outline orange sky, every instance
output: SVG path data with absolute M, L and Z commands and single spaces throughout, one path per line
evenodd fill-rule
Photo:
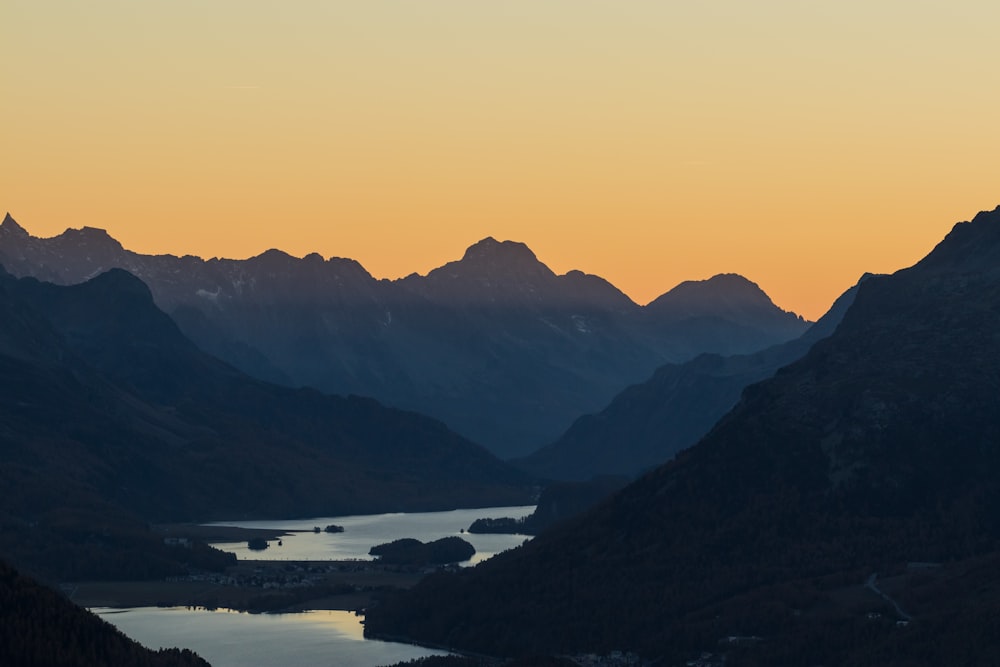
M 813 319 L 865 271 L 890 272 L 918 260 L 957 222 L 1000 203 L 1000 63 L 995 48 L 1000 2 L 733 0 L 684 3 L 661 0 L 356 0 L 63 1 L 5 0 L 0 6 L 0 214 L 7 209 L 32 233 L 49 236 L 80 225 L 103 227 L 134 251 L 245 257 L 271 247 L 355 258 L 379 278 L 424 271 L 459 257 L 466 246 L 486 236 L 524 241 L 558 273 L 575 268 L 602 275 L 642 304 L 684 280 L 737 271 L 760 284 L 778 304 Z

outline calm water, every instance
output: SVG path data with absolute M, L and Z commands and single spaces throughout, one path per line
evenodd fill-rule
M 174 647 L 191 648 L 216 667 L 303 666 L 373 667 L 442 653 L 400 643 L 365 640 L 360 618 L 349 611 L 316 611 L 288 614 L 257 614 L 177 608 L 102 609 L 91 610 L 141 643 L 153 649 Z M 409 536 L 425 542 L 458 534 L 475 546 L 478 554 L 465 565 L 474 564 L 504 550 L 520 545 L 527 536 L 462 534 L 475 519 L 485 517 L 521 517 L 532 513 L 534 506 L 525 506 L 439 512 L 327 517 L 298 520 L 219 522 L 215 525 L 309 531 L 284 537 L 281 548 L 274 543 L 265 551 L 249 551 L 245 542 L 215 545 L 246 559 L 329 560 L 360 559 L 371 560 L 368 551 L 371 546 Z M 315 525 L 322 529 L 331 523 L 345 527 L 345 533 L 310 532 Z
M 277 542 L 271 542 L 268 550 L 250 551 L 246 542 L 213 544 L 218 548 L 234 553 L 242 560 L 325 560 L 372 559 L 368 552 L 372 546 L 401 538 L 413 538 L 426 542 L 454 535 L 462 537 L 476 547 L 477 555 L 462 565 L 474 565 L 500 552 L 520 545 L 529 537 L 522 535 L 476 535 L 460 532 L 469 528 L 474 519 L 488 517 L 525 517 L 534 510 L 534 506 L 509 507 L 457 510 L 442 512 L 381 514 L 287 520 L 218 522 L 214 525 L 308 531 L 292 534 L 282 538 L 282 546 L 277 546 Z M 331 523 L 344 527 L 344 533 L 325 533 L 321 530 Z M 320 533 L 311 532 L 316 525 L 321 529 Z
M 178 608 L 151 608 L 119 609 L 97 608 L 92 611 L 141 643 L 153 649 L 174 647 L 191 648 L 215 667 L 300 666 L 375 667 L 443 653 L 405 644 L 363 639 L 361 619 L 349 611 L 318 611 L 290 614 L 248 614 L 223 610 L 213 611 Z

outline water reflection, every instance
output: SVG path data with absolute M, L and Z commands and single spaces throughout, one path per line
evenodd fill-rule
M 283 538 L 280 548 L 275 541 L 264 551 L 249 550 L 246 542 L 232 543 L 214 543 L 215 547 L 235 553 L 240 560 L 373 560 L 367 551 L 375 545 L 406 537 L 414 538 L 426 542 L 457 534 L 476 548 L 476 556 L 462 565 L 474 565 L 502 551 L 518 546 L 529 538 L 523 535 L 476 535 L 462 532 L 478 518 L 493 517 L 521 518 L 531 513 L 535 506 L 509 507 L 453 510 L 444 512 L 377 514 L 288 520 L 216 522 L 212 525 L 276 529 L 298 531 Z M 327 533 L 322 530 L 331 523 L 345 528 L 344 533 Z M 319 528 L 321 532 L 313 532 L 313 528 Z
M 371 667 L 405 661 L 442 652 L 404 644 L 364 639 L 361 618 L 349 611 L 313 611 L 290 614 L 248 614 L 224 609 L 213 611 L 175 607 L 122 609 L 99 608 L 91 610 L 136 640 L 153 649 L 177 646 L 194 650 L 215 667 L 251 667 L 259 665 Z

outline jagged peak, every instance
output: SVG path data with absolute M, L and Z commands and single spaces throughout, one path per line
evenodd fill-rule
M 331 257 L 326 260 L 326 265 L 330 267 L 335 267 L 341 272 L 347 272 L 355 274 L 368 280 L 376 280 L 371 274 L 359 261 L 352 258 L 335 257 Z
M 29 236 L 28 232 L 16 222 L 9 212 L 7 212 L 0 226 L 0 232 L 8 234 L 26 237 Z
M 435 298 L 457 299 L 465 302 L 485 299 L 491 302 L 497 301 L 524 300 L 536 302 L 542 298 L 542 294 L 554 289 L 558 290 L 555 273 L 539 260 L 526 244 L 512 241 L 498 241 L 490 235 L 468 248 L 461 260 L 452 261 L 431 271 L 424 277 L 414 274 L 401 280 L 402 284 L 425 295 L 435 292 Z
M 320 253 L 312 252 L 301 258 L 297 257 L 279 249 L 272 248 L 246 260 L 215 260 L 220 262 L 244 261 L 254 264 L 274 267 L 278 266 L 287 268 L 300 267 L 327 267 L 323 270 L 334 270 L 340 274 L 355 274 L 363 278 L 375 280 L 359 261 L 350 258 L 332 257 L 325 259 Z
M 1000 204 L 990 211 L 981 211 L 973 218 L 972 223 L 981 223 L 985 221 L 989 221 L 993 223 L 1000 221 Z
M 1000 268 L 1000 205 L 991 211 L 981 211 L 970 221 L 957 223 L 942 241 L 922 260 L 912 268 L 943 270 L 973 271 L 986 270 L 994 271 Z

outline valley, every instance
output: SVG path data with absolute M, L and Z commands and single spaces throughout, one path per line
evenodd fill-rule
M 841 664 L 907 664 L 924 650 L 961 650 L 968 636 L 988 637 L 996 628 L 994 579 L 973 564 L 998 557 L 998 460 L 996 320 L 999 291 L 1000 212 L 997 208 L 958 225 L 929 255 L 908 270 L 865 280 L 836 330 L 770 379 L 748 387 L 737 404 L 700 442 L 581 516 L 472 571 L 429 578 L 368 614 L 366 632 L 414 638 L 485 653 L 558 654 L 574 650 L 601 653 L 625 648 L 676 665 L 728 636 L 768 638 L 724 652 L 740 664 L 811 664 L 830 659 Z M 940 563 L 959 580 L 970 567 L 983 577 L 975 591 L 943 584 L 927 571 L 912 574 L 936 601 L 919 612 L 908 600 L 892 595 L 914 619 L 899 639 L 893 608 L 868 589 L 868 599 L 887 622 L 871 625 L 852 608 L 834 606 L 816 618 L 804 613 L 838 590 L 861 591 L 873 571 L 881 578 L 901 573 L 913 562 Z M 988 655 L 997 645 L 980 639 L 971 643 L 978 654 Z M 540 630 L 553 618 L 560 618 L 558 634 Z M 919 634 L 922 619 L 931 634 Z
M 960 224 L 915 266 L 890 275 L 866 276 L 813 325 L 800 321 L 802 335 L 744 354 L 709 353 L 660 366 L 646 383 L 624 388 L 601 412 L 579 418 L 562 438 L 526 457 L 505 461 L 432 418 L 367 399 L 269 383 L 214 357 L 189 339 L 141 280 L 117 267 L 73 286 L 0 274 L 0 368 L 5 375 L 0 452 L 6 491 L 0 511 L 0 555 L 87 607 L 136 609 L 190 607 L 252 612 L 365 611 L 364 635 L 492 657 L 485 664 L 516 664 L 533 656 L 606 656 L 652 664 L 797 664 L 832 656 L 845 664 L 907 664 L 903 656 L 957 651 L 966 637 L 990 635 L 995 625 L 993 564 L 998 557 L 997 502 L 996 348 L 1000 213 L 1000 208 Z M 506 275 L 520 263 L 551 278 L 525 247 L 486 246 L 462 259 Z M 745 280 L 727 277 L 680 286 L 661 302 L 698 321 L 708 293 Z M 443 292 L 456 303 L 482 301 L 463 264 L 446 269 L 464 277 Z M 463 564 L 431 564 L 446 544 L 477 555 Z M 4 235 L 24 239 L 23 230 L 6 222 Z M 368 559 L 387 546 L 382 562 Z M 523 309 L 523 295 L 507 293 Z
M 0 667 L 1000 667 L 1000 191 L 996 36 L 1000 2 L 604 1 L 216 2 L 0 1 Z

